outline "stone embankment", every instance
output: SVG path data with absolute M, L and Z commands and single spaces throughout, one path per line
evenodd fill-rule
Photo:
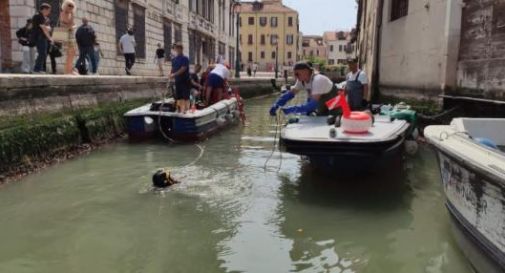
M 39 168 L 67 158 L 119 137 L 125 133 L 125 124 L 123 118 L 125 112 L 141 105 L 161 98 L 167 92 L 167 80 L 159 77 L 133 77 L 111 76 L 87 77 L 55 76 L 32 76 L 0 75 L 0 183 L 8 178 L 23 175 Z M 234 86 L 239 87 L 244 98 L 248 98 L 272 93 L 274 89 L 272 83 L 280 84 L 268 79 L 244 79 L 230 82 Z

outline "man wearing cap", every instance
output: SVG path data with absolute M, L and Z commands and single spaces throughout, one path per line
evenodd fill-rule
M 190 83 L 191 83 L 189 71 L 189 58 L 183 55 L 183 44 L 178 42 L 173 45 L 173 55 L 176 56 L 172 58 L 172 70 L 170 75 L 170 79 L 175 79 L 175 88 L 176 86 L 175 95 L 176 103 L 177 107 L 177 111 L 181 113 L 185 113 L 189 110 L 190 106 L 190 94 L 191 88 Z
M 367 107 L 368 103 L 367 99 L 368 97 L 368 80 L 365 72 L 361 71 L 358 67 L 357 59 L 353 58 L 347 59 L 347 61 L 350 72 L 347 74 L 345 88 L 347 93 L 349 105 L 353 111 L 358 111 L 363 110 Z
M 315 112 L 319 115 L 324 115 L 328 114 L 328 110 L 325 104 L 325 102 L 335 96 L 336 96 L 337 91 L 332 81 L 326 76 L 316 73 L 311 65 L 306 62 L 299 62 L 294 67 L 294 74 L 297 80 L 295 86 L 289 90 L 285 91 L 277 101 L 273 105 L 270 110 L 270 115 L 275 116 L 279 107 L 286 114 L 303 114 L 307 115 Z M 308 100 L 303 104 L 295 106 L 284 107 L 290 100 L 294 98 L 297 93 L 302 90 L 308 91 Z

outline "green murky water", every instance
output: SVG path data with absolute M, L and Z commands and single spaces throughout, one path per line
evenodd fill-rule
M 280 173 L 275 172 L 281 161 L 279 154 L 274 155 L 266 172 L 263 167 L 271 153 L 274 130 L 265 112 L 272 99 L 248 100 L 249 127 L 231 129 L 201 144 L 205 152 L 195 165 L 184 167 L 196 158 L 200 150 L 195 145 L 171 147 L 163 144 L 146 144 L 132 145 L 121 143 L 106 147 L 87 156 L 51 168 L 23 180 L 0 187 L 0 272 L 12 273 L 33 272 L 41 273 L 72 272 L 353 272 L 463 273 L 470 272 L 469 265 L 457 247 L 451 235 L 448 216 L 443 204 L 443 199 L 435 157 L 429 149 L 422 147 L 418 156 L 406 162 L 406 170 L 372 177 L 365 181 L 344 181 L 317 175 L 296 156 L 283 153 Z M 170 166 L 183 183 L 165 192 L 153 192 L 149 190 L 151 175 L 158 167 Z

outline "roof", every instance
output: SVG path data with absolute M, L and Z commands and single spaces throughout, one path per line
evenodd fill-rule
M 351 32 L 347 31 L 325 31 L 323 35 L 325 41 L 332 41 L 343 40 L 347 40 L 351 38 Z
M 258 1 L 248 2 L 241 1 L 241 13 L 256 13 L 254 12 L 263 13 L 298 13 L 297 11 L 283 4 L 281 0 L 265 0 L 261 2 Z

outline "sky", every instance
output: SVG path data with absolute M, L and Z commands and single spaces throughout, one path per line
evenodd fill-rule
M 356 25 L 357 4 L 355 0 L 283 0 L 284 4 L 298 11 L 300 16 L 300 28 L 304 36 L 305 35 L 322 35 L 324 31 L 339 30 L 349 30 Z

